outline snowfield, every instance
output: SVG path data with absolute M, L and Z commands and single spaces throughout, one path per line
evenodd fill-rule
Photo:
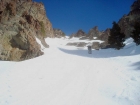
M 140 105 L 140 46 L 137 46 L 134 44 L 132 39 L 127 39 L 125 43 L 126 45 L 123 49 L 119 50 L 109 49 L 93 50 L 92 54 L 88 54 L 87 48 L 80 48 L 69 46 L 65 46 L 67 42 L 71 42 L 77 40 L 79 39 L 70 39 L 66 38 L 56 39 L 58 38 L 53 39 L 47 38 L 46 41 L 51 48 L 47 49 L 41 48 L 45 53 L 44 55 L 36 58 L 25 61 L 20 62 L 16 62 L 0 61 L 0 105 Z

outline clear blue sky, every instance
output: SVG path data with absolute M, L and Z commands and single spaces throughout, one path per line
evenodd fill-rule
M 38 2 L 43 2 L 44 5 L 46 10 L 47 16 L 51 22 L 53 26 L 53 28 L 58 28 L 62 30 L 65 34 L 69 35 L 73 33 L 75 33 L 80 29 L 81 29 L 87 33 L 89 30 L 95 26 L 98 26 L 99 31 L 100 30 L 104 30 L 107 28 L 111 28 L 112 26 L 112 22 L 114 21 L 118 22 L 118 21 L 124 14 L 128 14 L 129 10 L 130 12 L 130 8 L 131 4 L 136 0 L 32 0 Z

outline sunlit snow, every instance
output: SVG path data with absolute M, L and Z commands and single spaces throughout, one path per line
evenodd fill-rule
M 0 105 L 140 105 L 140 46 L 137 46 L 134 44 L 132 39 L 129 39 L 125 42 L 126 46 L 120 50 L 108 49 L 92 50 L 92 54 L 88 54 L 87 47 L 79 48 L 70 46 L 66 46 L 66 43 L 74 41 L 75 42 L 80 40 L 74 39 L 63 38 L 59 39 L 55 38 L 53 39 L 47 38 L 46 41 L 49 44 L 50 48 L 46 49 L 42 48 L 44 52 L 44 55 L 33 59 L 20 62 L 16 62 L 0 61 Z

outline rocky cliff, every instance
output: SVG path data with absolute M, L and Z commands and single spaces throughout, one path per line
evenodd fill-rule
M 28 59 L 36 57 L 42 55 L 43 53 L 39 44 L 37 43 L 36 38 L 38 38 L 42 43 L 45 47 L 49 47 L 45 41 L 44 38 L 49 37 L 54 37 L 53 32 L 52 26 L 50 22 L 46 16 L 46 14 L 44 6 L 42 3 L 38 3 L 34 2 L 31 0 L 0 0 L 0 60 L 19 61 Z
M 134 27 L 133 27 L 135 22 L 140 22 L 140 0 L 138 0 L 134 1 L 135 2 L 131 5 L 130 12 L 127 14 L 129 15 L 124 15 L 119 21 L 118 23 L 120 27 L 122 32 L 126 35 L 126 38 L 130 37 L 132 30 L 133 32 Z

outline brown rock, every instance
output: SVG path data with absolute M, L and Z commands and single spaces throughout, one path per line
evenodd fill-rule
M 1 0 L 0 3 L 0 58 L 1 60 L 18 61 L 24 60 L 32 58 L 39 56 L 43 54 L 43 52 L 41 52 L 41 46 L 37 43 L 36 38 L 38 38 L 44 46 L 48 48 L 50 46 L 45 42 L 44 38 L 49 37 L 54 37 L 53 32 L 52 26 L 46 15 L 45 9 L 43 4 L 41 3 L 32 2 L 32 0 Z
M 97 26 L 95 26 L 95 27 L 89 30 L 87 37 L 91 40 L 94 38 L 92 37 L 97 37 L 98 38 L 101 34 L 101 32 L 99 31 Z
M 77 31 L 77 33 L 70 35 L 70 38 L 75 37 L 85 37 L 86 35 L 86 33 L 81 29 Z
M 75 36 L 76 37 L 81 37 L 86 36 L 86 33 L 81 29 L 79 30 L 78 31 Z
M 107 29 L 103 32 L 102 33 L 99 37 L 99 39 L 103 41 L 108 42 L 108 38 L 110 34 L 110 29 L 109 28 Z

